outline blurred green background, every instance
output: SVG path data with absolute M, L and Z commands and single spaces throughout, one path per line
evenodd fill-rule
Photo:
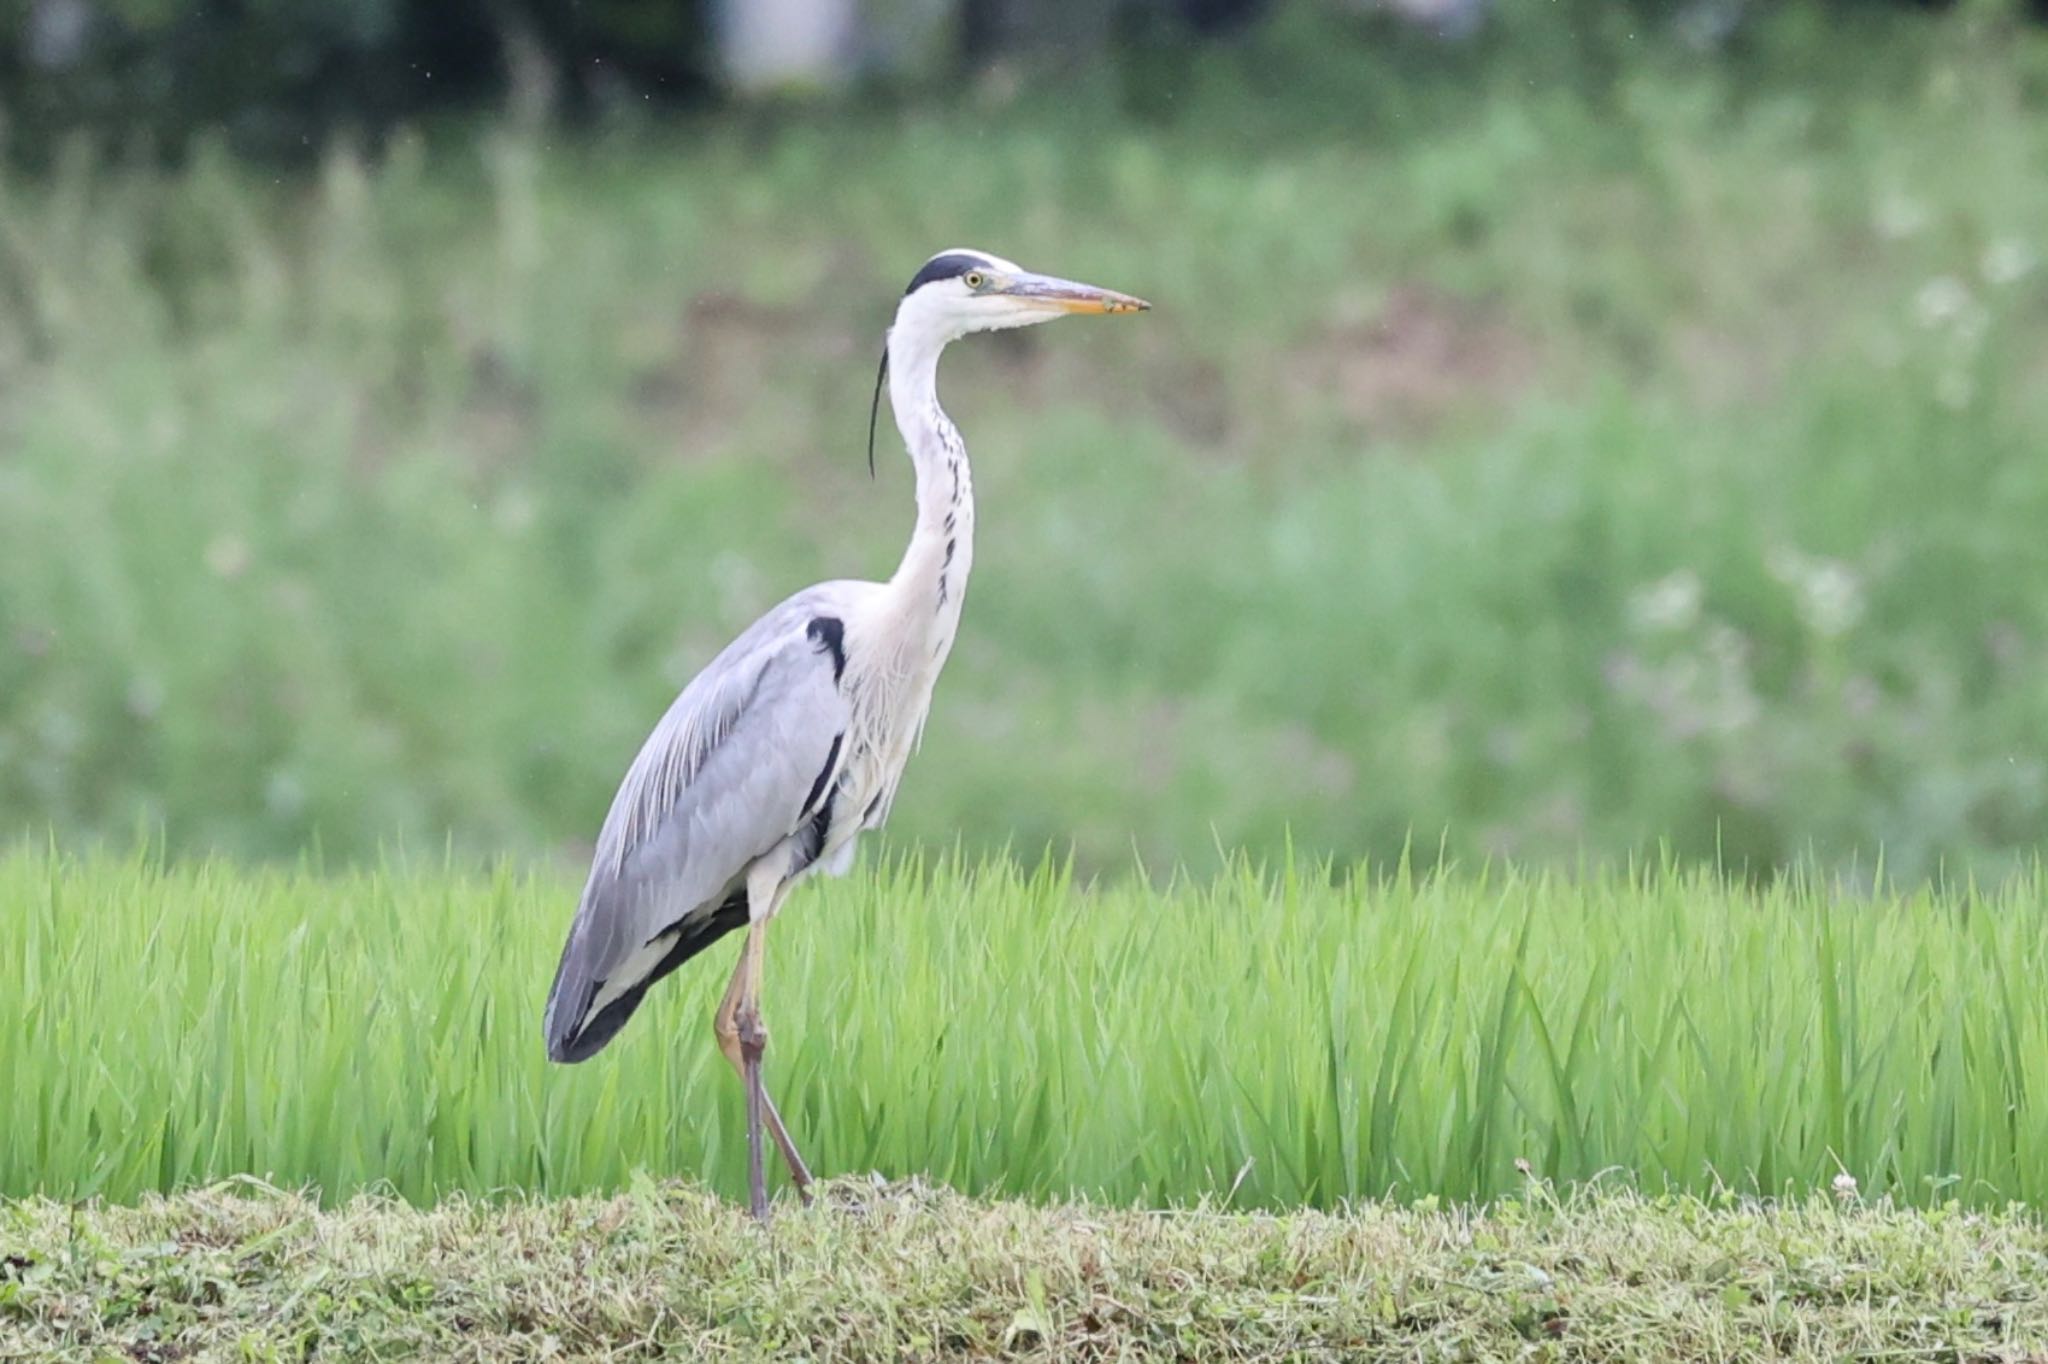
M 949 356 L 942 387 L 974 453 L 983 520 L 965 625 L 890 833 L 979 849 L 1073 847 L 1084 867 L 1209 865 L 1218 847 L 1580 864 L 1665 847 L 1759 875 L 1800 859 L 1845 871 L 1996 878 L 2034 857 L 2048 823 L 2048 32 L 2019 5 L 1686 4 L 1010 3 L 823 5 L 832 41 L 765 58 L 740 9 L 688 4 L 15 0 L 0 25 L 0 832 L 352 861 L 397 846 L 576 859 L 638 743 L 678 686 L 760 610 L 813 579 L 888 574 L 911 522 L 909 476 L 892 433 L 870 483 L 862 451 L 876 348 L 902 284 L 932 250 L 966 243 L 1153 299 L 1147 318 L 975 340 Z

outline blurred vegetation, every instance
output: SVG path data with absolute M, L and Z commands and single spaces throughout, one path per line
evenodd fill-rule
M 1217 844 L 1385 855 L 1409 842 L 1467 857 L 1612 858 L 1654 845 L 1759 871 L 1794 859 L 1999 876 L 2048 831 L 2048 410 L 2046 45 L 2038 32 L 1983 16 L 1775 9 L 1713 59 L 1664 34 L 1614 44 L 1437 45 L 1294 6 L 1230 44 L 1188 52 L 1150 115 L 1134 117 L 1130 67 L 1087 68 L 1055 83 L 980 82 L 939 103 L 623 122 L 567 133 L 507 119 L 329 140 L 304 175 L 240 159 L 215 135 L 175 166 L 80 138 L 0 193 L 0 827 L 114 837 L 161 826 L 174 847 L 358 857 L 386 842 L 577 849 L 671 692 L 759 610 L 817 577 L 889 572 L 911 516 L 900 458 L 869 485 L 861 454 L 874 349 L 902 282 L 930 250 L 962 241 L 1154 298 L 1147 318 L 979 340 L 949 358 L 944 390 L 974 449 L 984 524 L 965 628 L 892 831 L 979 847 L 1073 842 L 1088 865 L 1206 859 Z
M 337 132 L 372 142 L 418 118 L 505 102 L 583 124 L 698 109 L 750 84 L 735 67 L 746 0 L 225 0 L 204 4 L 150 0 L 0 0 L 0 124 L 7 154 L 40 168 L 63 134 L 85 129 L 118 145 L 175 160 L 207 137 L 269 161 L 310 161 Z M 1304 20 L 1377 45 L 1412 43 L 1411 63 L 1380 70 L 1402 84 L 1416 61 L 1433 65 L 1431 34 L 1462 54 L 1512 55 L 1522 69 L 1594 89 L 1614 82 L 1650 42 L 1674 43 L 1694 52 L 1741 52 L 1770 17 L 1791 6 L 1808 25 L 1851 28 L 1889 7 L 1927 8 L 1930 0 L 1547 0 L 1538 6 L 1505 0 L 810 0 L 780 9 L 777 26 L 831 33 L 829 68 L 772 88 L 784 96 L 856 95 L 874 101 L 926 96 L 992 76 L 999 81 L 1058 79 L 1095 65 L 1115 71 L 1122 113 L 1160 119 L 1186 107 L 1190 70 L 1215 48 Z M 1978 21 L 2020 23 L 2036 0 L 1960 0 L 1959 11 Z M 1266 67 L 1256 83 L 1270 91 L 1288 89 L 1292 72 Z M 1339 107 L 1374 97 L 1339 75 Z
M 224 137 L 239 151 L 274 158 L 307 158 L 337 129 L 377 134 L 422 113 L 503 95 L 522 82 L 556 93 L 576 109 L 644 87 L 675 103 L 701 99 L 710 85 L 706 4 L 607 0 L 565 6 L 540 0 L 230 0 L 210 5 L 151 0 L 0 0 L 0 111 L 14 123 L 14 154 L 38 162 L 53 136 L 82 128 L 175 157 L 198 136 Z

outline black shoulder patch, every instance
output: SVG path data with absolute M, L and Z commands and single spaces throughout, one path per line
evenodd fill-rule
M 935 281 L 959 277 L 972 270 L 989 268 L 989 262 L 984 258 L 973 254 L 956 252 L 939 255 L 928 261 L 914 277 L 905 291 L 906 296 L 927 284 Z
M 811 620 L 806 629 L 807 636 L 829 653 L 833 661 L 835 683 L 842 679 L 846 661 L 843 643 L 844 630 L 843 621 L 836 617 L 818 616 Z

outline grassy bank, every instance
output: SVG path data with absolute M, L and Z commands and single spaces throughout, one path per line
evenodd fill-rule
M 1685 1361 L 1896 1359 L 2029 1362 L 2048 1349 L 2048 1234 L 2031 1214 L 1915 1213 L 1814 1200 L 1782 1206 L 1609 1196 L 1558 1204 L 1542 1190 L 1476 1213 L 1364 1207 L 1332 1215 L 1146 1214 L 1099 1207 L 980 1203 L 919 1188 L 840 1181 L 817 1210 L 786 1209 L 765 1234 L 733 1208 L 689 1186 L 644 1185 L 618 1198 L 450 1204 L 426 1211 L 366 1198 L 329 1211 L 290 1195 L 241 1187 L 209 1189 L 131 1207 L 0 1204 L 0 1357 L 58 1360 L 282 1359 L 619 1358 L 1378 1360 L 1508 1358 Z
M 2048 900 L 2032 880 L 1992 892 L 1868 899 L 1797 883 L 1758 892 L 1680 872 L 1553 878 L 1507 872 L 1332 878 L 1309 866 L 1155 890 L 1129 881 L 1096 887 L 1000 861 L 980 866 L 894 864 L 807 890 L 777 923 L 768 954 L 769 1073 L 785 1112 L 819 1170 L 927 1176 L 974 1193 L 1095 1196 L 1158 1207 L 1232 1193 L 1237 1207 L 1327 1206 L 1357 1196 L 1484 1198 L 1521 1187 L 1519 1164 L 1563 1184 L 1621 1170 L 1642 1189 L 1823 1190 L 1845 1170 L 1872 1196 L 1983 1206 L 2048 1197 L 2048 993 Z M 544 1062 L 537 1020 L 575 889 L 563 879 L 408 870 L 335 876 L 13 853 L 0 870 L 0 1070 L 8 1085 L 0 1194 L 131 1197 L 246 1172 L 339 1196 L 379 1186 L 423 1202 L 452 1193 L 608 1191 L 646 1172 L 741 1188 L 740 1095 L 708 1032 L 730 953 L 720 948 L 665 985 L 614 1047 L 578 1068 Z
M 1208 861 L 1215 844 L 1392 857 L 1405 842 L 1564 863 L 1655 846 L 1761 869 L 1810 853 L 1840 867 L 1883 846 L 1895 872 L 2010 871 L 2048 830 L 2048 507 L 2039 244 L 2048 240 L 2045 38 L 1907 16 L 1816 32 L 1806 8 L 1758 20 L 1741 51 L 1710 62 L 1643 36 L 1613 70 L 1551 69 L 1521 49 L 1391 48 L 1295 6 L 1288 20 L 1186 72 L 1167 117 L 1136 119 L 1087 79 L 1016 98 L 575 136 L 497 125 L 327 150 L 316 175 L 282 175 L 204 151 L 170 172 L 75 148 L 49 176 L 0 182 L 0 825 L 130 836 L 160 825 L 175 848 L 370 858 L 392 837 L 479 849 L 571 847 L 593 831 L 620 770 L 677 685 L 768 603 L 817 577 L 888 572 L 909 519 L 905 472 L 892 444 L 871 486 L 860 453 L 876 342 L 903 282 L 929 249 L 966 241 L 1153 297 L 1146 319 L 963 345 L 944 386 L 974 448 L 985 513 L 965 629 L 895 821 L 909 839 L 1076 846 L 1086 866 Z

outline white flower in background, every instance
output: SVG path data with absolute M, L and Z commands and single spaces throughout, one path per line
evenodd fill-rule
M 1980 271 L 1986 281 L 1995 286 L 2005 286 L 2016 282 L 2032 272 L 2039 264 L 2038 256 L 2023 239 L 2008 237 L 1992 243 L 1985 251 L 1980 264 Z
M 1604 672 L 1609 686 L 1616 694 L 1638 703 L 1655 715 L 1666 736 L 1674 742 L 1688 742 L 1708 736 L 1737 734 L 1756 723 L 1762 707 L 1751 681 L 1748 642 L 1740 632 L 1725 622 L 1708 620 L 1696 645 L 1689 637 L 1672 656 L 1653 663 L 1626 652 L 1609 659 Z
M 1964 316 L 1974 302 L 1968 287 L 1954 275 L 1942 275 L 1929 280 L 1920 290 L 1914 299 L 1914 312 L 1922 325 L 1932 328 L 1954 323 Z
M 1890 191 L 1876 204 L 1873 216 L 1876 229 L 1880 235 L 1890 240 L 1902 240 L 1916 235 L 1925 228 L 1929 220 L 1929 213 L 1924 205 L 1897 191 Z
M 1835 1176 L 1832 1182 L 1832 1188 L 1836 1197 L 1846 1203 L 1854 1200 L 1858 1197 L 1859 1189 L 1858 1180 L 1852 1175 L 1844 1171 Z
M 1633 628 L 1646 633 L 1676 632 L 1691 627 L 1698 619 L 1702 597 L 1701 583 L 1696 573 L 1689 569 L 1679 569 L 1664 577 L 1640 587 L 1630 594 L 1626 607 L 1628 618 Z
M 218 577 L 231 580 L 240 576 L 248 567 L 251 556 L 247 542 L 234 534 L 224 534 L 215 538 L 206 548 L 204 555 L 206 564 Z
M 1863 612 L 1862 586 L 1852 571 L 1840 563 L 1828 562 L 1818 567 L 1807 581 L 1803 595 L 1804 615 L 1810 628 L 1826 637 L 1840 636 L 1852 628 Z
M 1740 631 L 1724 622 L 1716 622 L 1708 631 L 1705 641 L 1703 683 L 1696 705 L 1703 729 L 1724 734 L 1736 734 L 1755 724 L 1761 713 L 1761 704 L 1752 685 L 1749 664 L 1749 643 Z
M 1777 548 L 1767 554 L 1767 565 L 1774 576 L 1793 591 L 1801 620 L 1812 633 L 1829 638 L 1841 636 L 1854 626 L 1864 611 L 1862 581 L 1851 567 L 1837 560 L 1806 556 L 1793 549 Z

